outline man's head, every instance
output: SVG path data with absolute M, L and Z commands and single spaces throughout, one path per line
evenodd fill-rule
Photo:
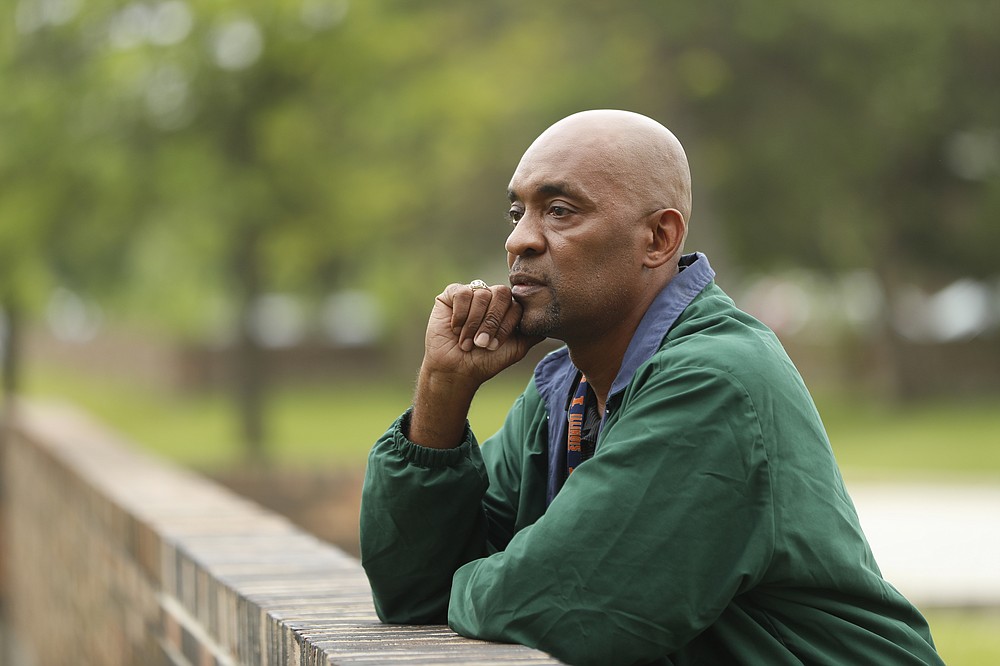
M 513 228 L 506 245 L 515 297 L 525 310 L 520 329 L 529 334 L 553 336 L 570 342 L 584 336 L 598 340 L 616 326 L 641 318 L 652 299 L 676 273 L 691 207 L 690 173 L 683 147 L 670 131 L 648 117 L 626 111 L 600 110 L 573 114 L 550 127 L 527 149 L 509 184 Z

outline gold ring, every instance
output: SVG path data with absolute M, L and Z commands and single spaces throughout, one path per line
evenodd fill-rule
M 488 288 L 488 286 L 483 280 L 477 279 L 470 282 L 468 286 L 474 291 L 480 289 Z

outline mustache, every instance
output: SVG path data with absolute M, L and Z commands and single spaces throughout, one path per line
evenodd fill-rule
M 509 279 L 512 284 L 516 282 L 547 283 L 547 278 L 543 275 L 534 271 L 527 269 L 519 262 L 515 262 L 510 268 L 509 273 Z

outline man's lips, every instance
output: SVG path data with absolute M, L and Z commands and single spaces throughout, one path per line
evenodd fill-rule
M 533 293 L 542 289 L 546 286 L 544 281 L 522 273 L 515 273 L 510 275 L 510 281 L 512 293 L 515 299 L 527 297 Z

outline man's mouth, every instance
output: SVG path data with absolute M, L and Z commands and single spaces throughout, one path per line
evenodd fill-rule
M 511 273 L 510 278 L 511 289 L 514 297 L 517 300 L 528 297 L 534 293 L 541 290 L 546 286 L 544 281 L 531 276 L 525 273 Z

